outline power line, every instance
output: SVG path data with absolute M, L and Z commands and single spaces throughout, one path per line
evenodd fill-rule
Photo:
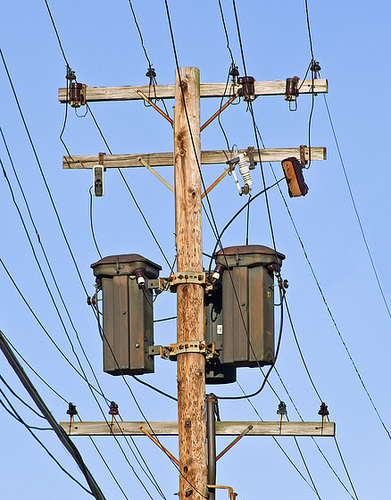
M 53 429 L 59 439 L 75 461 L 84 475 L 93 495 L 98 500 L 106 500 L 94 478 L 86 466 L 77 448 L 55 419 L 24 371 L 11 349 L 1 331 L 0 332 L 0 347 L 4 355 L 23 385 L 37 406 Z M 18 414 L 11 404 L 11 407 L 16 415 Z
M 0 403 L 6 411 L 12 415 L 16 420 L 24 426 L 33 437 L 40 445 L 52 459 L 65 474 L 77 484 L 86 492 L 91 495 L 91 492 L 80 482 L 64 468 L 61 464 L 44 444 L 35 434 L 32 429 L 33 428 L 24 422 L 24 421 L 12 406 L 10 402 L 8 401 L 9 404 L 12 408 L 16 415 L 13 415 L 0 398 Z M 0 393 L 4 394 L 1 390 L 0 388 Z
M 221 0 L 218 0 L 220 14 L 223 27 L 226 39 L 226 44 L 231 60 L 231 67 L 235 67 L 235 63 L 232 51 L 230 45 L 230 43 L 226 24 L 223 10 L 221 2 Z
M 61 291 L 41 239 L 22 186 L 19 179 L 17 172 L 1 127 L 0 132 L 15 176 L 20 190 L 22 194 L 30 219 L 35 231 L 47 265 L 63 306 L 65 310 L 80 347 L 93 375 L 101 393 L 103 392 L 96 374 L 88 357 L 85 350 Z M 16 208 L 32 251 L 35 260 L 43 280 L 66 336 L 86 381 L 89 384 L 87 377 L 69 334 L 46 277 L 35 250 L 26 225 L 20 209 L 16 201 L 12 187 L 6 173 L 5 168 L 0 157 L 0 163 L 10 191 L 13 202 Z
M 54 340 L 38 318 L 16 284 L 14 280 L 5 265 L 2 259 L 0 257 L 0 262 L 17 290 L 19 294 L 38 323 L 51 341 L 64 358 L 87 384 L 96 403 L 102 414 L 102 415 L 108 426 L 110 425 L 100 404 L 95 395 L 94 391 L 99 393 L 107 402 L 110 401 L 104 394 L 103 392 L 99 392 L 88 380 L 83 369 L 82 368 L 82 373 L 77 369 L 62 351 L 58 346 Z M 132 470 L 144 488 L 145 490 L 145 486 L 127 457 L 116 435 L 113 436 L 123 455 L 129 466 Z M 152 481 L 151 479 L 142 467 L 141 467 L 146 476 Z M 154 497 L 150 496 L 151 500 Z M 127 444 L 129 445 L 128 441 L 126 440 Z
M 375 412 L 389 439 L 391 440 L 391 434 L 380 414 L 370 394 L 354 360 L 347 345 L 335 319 L 332 313 L 314 269 L 310 260 L 303 242 L 284 195 L 280 187 L 278 185 L 278 189 L 292 224 L 295 233 L 303 252 L 303 254 L 308 265 L 311 273 L 327 311 L 339 338 L 346 352 L 356 374 Z M 272 165 L 270 164 L 271 170 L 275 179 L 277 179 Z M 262 137 L 258 128 L 256 129 L 263 144 Z
M 285 450 L 281 444 L 276 438 L 275 436 L 271 436 L 276 444 L 280 449 L 289 462 L 300 476 L 314 492 L 315 494 L 316 492 L 314 488 L 307 479 Z M 247 400 L 250 405 L 258 417 L 260 421 L 264 421 L 263 420 L 255 406 L 251 400 L 247 398 Z M 238 381 L 236 381 L 237 384 L 241 390 L 244 396 L 246 396 L 246 393 Z
M 359 226 L 360 231 L 371 265 L 380 293 L 388 314 L 388 315 L 391 320 L 391 312 L 381 283 L 380 278 L 375 265 L 372 255 L 364 230 L 362 223 L 348 177 L 346 168 L 335 129 L 326 97 L 324 95 L 324 100 L 328 117 L 334 140 L 341 165 L 346 183 L 353 207 Z
M 28 127 L 24 117 L 14 85 L 2 51 L 0 47 L 0 53 L 7 76 L 14 96 L 15 101 L 31 147 L 40 173 L 54 212 L 56 216 L 60 229 L 78 275 L 78 276 L 87 297 L 88 293 L 82 278 L 80 270 L 77 263 L 68 239 L 65 232 L 63 225 L 50 190 L 46 177 L 44 173 Z

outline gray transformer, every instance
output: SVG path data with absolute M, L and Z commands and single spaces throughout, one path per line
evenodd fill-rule
M 205 311 L 206 339 L 208 343 L 215 342 L 216 349 L 219 353 L 218 361 L 210 361 L 207 366 L 207 383 L 229 383 L 236 380 L 236 367 L 251 367 L 269 365 L 274 362 L 274 285 L 273 270 L 279 270 L 285 256 L 267 247 L 258 245 L 227 247 L 214 255 L 216 263 L 225 267 L 220 283 L 217 283 L 211 295 L 206 298 Z
M 152 291 L 143 286 L 139 286 L 136 276 L 141 276 L 141 282 L 144 278 L 155 279 L 159 277 L 160 266 L 137 254 L 126 254 L 128 255 L 109 256 L 91 265 L 95 276 L 101 280 L 103 296 L 103 349 L 104 371 L 112 375 L 154 373 L 154 358 L 148 354 L 148 348 L 154 344 L 153 327 L 153 298 Z

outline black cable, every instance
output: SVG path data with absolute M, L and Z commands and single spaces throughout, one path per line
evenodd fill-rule
M 256 131 L 256 124 L 252 102 L 251 99 L 248 103 L 248 109 L 251 115 L 257 149 L 259 157 L 259 162 L 262 180 L 263 184 L 263 188 L 266 189 L 266 182 L 264 174 L 263 164 L 261 159 L 261 155 L 260 148 Z M 242 42 L 238 17 L 235 0 L 232 1 L 233 4 L 236 26 L 242 61 L 245 74 L 247 76 L 247 72 L 243 47 Z M 265 193 L 265 200 L 269 224 L 270 231 L 273 244 L 273 248 L 277 257 L 276 245 L 273 227 L 269 202 L 267 193 Z
M 16 201 L 12 187 L 5 170 L 2 160 L 0 159 L 0 165 L 3 171 L 4 176 L 6 180 L 11 194 L 12 200 L 16 208 L 30 246 L 33 256 L 53 305 L 65 334 L 70 345 L 73 353 L 77 361 L 82 374 L 82 377 L 90 388 L 93 387 L 89 381 L 68 331 L 63 318 L 54 297 L 36 252 L 21 211 Z M 38 231 L 34 223 L 34 227 L 40 244 L 44 254 L 50 272 L 69 319 L 79 341 L 80 346 L 93 374 L 99 388 L 101 395 L 104 395 L 96 375 L 83 347 L 78 334 L 64 300 L 55 277 L 39 236 Z M 98 389 L 93 389 L 99 392 Z M 14 173 L 16 174 L 15 168 Z
M 193 150 L 197 164 L 201 182 L 205 192 L 206 190 L 204 180 L 202 175 L 200 162 L 198 157 L 193 135 L 190 124 L 183 87 L 180 85 L 185 115 Z M 225 259 L 227 260 L 222 247 L 221 242 L 218 238 L 218 230 L 208 195 L 206 197 L 207 202 L 210 212 L 210 218 L 205 208 L 203 203 L 202 206 L 212 230 L 220 246 Z M 247 336 L 250 348 L 258 365 L 262 372 L 261 366 L 258 361 L 253 347 L 250 338 L 248 330 L 246 326 L 241 307 L 239 305 L 239 300 L 228 265 L 227 266 L 235 296 L 235 299 L 238 305 L 241 317 Z M 173 50 L 178 74 L 178 78 L 180 78 L 180 71 L 178 58 L 176 49 L 171 20 L 167 0 L 165 2 L 166 10 Z M 271 226 L 271 217 L 269 212 L 269 220 Z M 264 183 L 264 188 L 266 189 L 265 181 Z M 271 227 L 272 235 L 273 235 L 272 225 Z M 267 375 L 266 377 L 265 384 L 267 380 Z M 259 157 L 261 157 L 260 152 L 259 153 Z M 276 249 L 275 251 L 277 257 Z
M 32 147 L 40 170 L 42 176 L 54 209 L 62 232 L 75 265 L 82 285 L 87 296 L 88 296 L 87 290 L 82 280 L 80 272 L 68 241 L 65 234 L 64 230 L 52 197 L 49 189 L 34 146 L 26 123 L 14 88 L 14 87 L 2 52 L 0 48 L 0 53 L 10 82 L 19 111 Z M 53 18 L 51 17 L 54 28 L 58 37 L 59 42 L 62 49 L 62 46 L 57 31 L 55 27 Z M 140 478 L 138 476 L 135 471 L 134 472 L 135 474 L 148 494 L 149 494 Z M 155 479 L 156 486 L 160 494 L 164 497 Z M 124 454 L 125 458 L 128 462 L 131 468 L 134 470 L 129 461 L 127 459 L 126 455 Z M 92 393 L 94 399 L 96 399 L 94 394 Z M 121 444 L 116 440 L 119 446 Z M 148 475 L 146 474 L 149 479 Z
M 253 196 L 235 213 L 224 227 L 220 233 L 219 233 L 217 241 L 213 250 L 211 256 L 209 267 L 209 274 L 211 271 L 211 267 L 213 260 L 214 256 L 218 246 L 221 246 L 221 239 L 223 235 L 228 228 L 240 214 L 244 210 L 261 195 L 265 193 L 266 191 L 271 189 L 277 185 L 286 178 L 282 178 L 273 184 L 264 189 Z
M 348 348 L 327 301 L 308 255 L 305 247 L 297 228 L 285 197 L 280 187 L 278 185 L 278 189 L 286 209 L 296 235 L 303 252 L 304 256 L 322 299 L 331 320 L 343 346 L 346 352 L 360 382 L 377 416 L 389 438 L 391 441 L 391 434 L 380 414 L 369 392 Z M 270 164 L 271 171 L 275 179 L 277 179 L 272 165 Z M 263 144 L 262 137 L 258 128 L 256 129 Z
M 138 382 L 148 387 L 158 393 L 172 400 L 177 401 L 179 400 L 175 397 L 159 389 L 151 384 L 148 383 L 139 378 L 134 375 L 131 376 Z
M 23 361 L 38 378 L 55 394 L 64 402 L 67 404 L 70 402 L 65 398 L 46 381 L 32 366 L 21 354 L 11 342 L 5 335 L 3 332 L 3 335 L 7 342 Z
M 206 191 L 206 188 L 203 176 L 201 171 L 201 167 L 200 160 L 198 156 L 191 127 L 188 113 L 186 103 L 184 92 L 182 85 L 180 85 L 182 96 L 182 100 L 186 119 L 193 151 L 197 165 L 203 190 Z M 164 0 L 165 2 L 166 11 L 173 51 L 178 77 L 180 80 L 180 70 L 179 61 L 175 44 L 174 36 L 168 4 L 167 0 Z M 215 219 L 209 198 L 208 194 L 205 196 L 210 213 L 210 215 L 206 210 L 203 202 L 201 202 L 205 214 L 209 223 L 211 229 L 215 237 L 217 237 L 218 233 L 217 225 Z
M 144 51 L 145 59 L 146 57 L 148 63 L 151 68 L 152 66 L 152 64 L 148 56 L 144 43 L 143 37 L 137 20 L 133 6 L 131 0 L 128 0 L 129 4 L 133 17 L 138 33 L 143 51 Z
M 178 316 L 174 316 L 170 317 L 158 319 L 153 320 L 154 322 L 154 323 L 167 321 L 176 319 L 177 317 Z
M 300 345 L 298 339 L 294 325 L 291 316 L 286 297 L 284 299 L 285 305 L 295 342 L 297 348 L 302 362 L 310 382 L 320 402 L 324 401 L 316 387 L 313 379 L 310 373 L 308 366 L 306 362 Z M 334 437 L 336 447 L 347 476 L 353 490 L 357 497 L 354 486 L 349 473 L 344 459 L 337 440 L 335 435 Z
M 221 19 L 226 39 L 226 43 L 227 49 L 230 55 L 231 61 L 231 66 L 233 67 L 235 66 L 235 62 L 234 60 L 232 51 L 230 47 L 230 43 L 226 24 L 222 7 L 221 0 L 218 0 L 219 7 Z
M 311 58 L 314 62 L 314 55 L 312 39 L 310 21 L 309 17 L 308 0 L 305 0 L 305 6 L 306 18 L 308 35 L 309 39 L 310 50 L 311 56 Z
M 66 55 L 58 32 L 49 6 L 47 0 L 44 0 L 45 2 L 46 7 L 52 23 L 53 28 L 55 32 L 60 49 L 64 60 L 68 69 L 70 66 L 66 57 Z
M 0 373 L 0 379 L 7 388 L 13 395 L 15 397 L 25 406 L 31 410 L 34 414 L 43 419 L 45 419 L 45 417 L 40 413 L 36 410 L 19 396 L 6 381 Z
M 247 207 L 246 220 L 246 231 L 245 244 L 248 245 L 249 243 L 249 235 L 250 217 L 250 202 Z M 249 194 L 249 203 L 251 200 L 251 194 Z
M 240 50 L 242 61 L 243 66 L 244 74 L 247 75 L 247 72 L 245 60 L 244 53 L 241 36 L 237 11 L 236 6 L 236 1 L 232 0 L 233 7 L 237 32 Z
M 101 259 L 103 258 L 101 253 L 97 242 L 94 228 L 93 217 L 93 202 L 92 185 L 89 190 L 90 200 L 89 208 L 90 220 L 90 225 L 92 237 L 95 245 L 95 247 L 100 258 Z
M 94 391 L 98 392 L 108 403 L 110 401 L 104 394 L 103 392 L 99 392 L 88 380 L 84 373 L 84 375 L 78 370 L 61 350 L 40 321 L 23 295 L 10 274 L 4 263 L 0 257 L 0 262 L 17 290 L 19 294 L 36 320 L 48 337 L 66 360 L 79 375 L 87 384 L 96 403 L 101 412 L 104 419 L 110 428 L 110 425 L 101 406 L 94 393 Z M 132 466 L 122 448 L 122 446 L 118 440 L 116 435 L 114 435 L 117 444 L 120 448 L 125 459 L 132 470 L 144 488 L 146 488 L 144 484 Z M 149 476 L 143 471 L 150 480 Z M 149 497 L 153 500 L 152 496 Z

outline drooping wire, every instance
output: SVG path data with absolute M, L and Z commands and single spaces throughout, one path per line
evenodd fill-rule
M 276 182 L 259 192 L 255 195 L 250 198 L 231 218 L 226 224 L 219 234 L 217 241 L 213 250 L 211 254 L 209 268 L 209 274 L 211 271 L 211 267 L 215 253 L 217 249 L 221 244 L 221 239 L 224 233 L 240 214 L 252 203 L 260 196 L 269 190 L 276 186 L 286 178 L 282 178 L 278 180 L 275 177 Z
M 69 405 L 69 401 L 65 398 L 55 389 L 42 377 L 22 355 L 6 336 L 2 331 L 4 337 L 8 343 L 16 353 L 30 369 L 50 390 L 64 402 Z
M 133 375 L 132 377 L 138 382 L 148 387 L 158 393 L 172 400 L 177 401 L 179 400 L 174 396 L 171 395 L 156 387 L 151 384 L 148 383 L 143 380 L 138 378 L 137 376 Z
M 235 20 L 240 50 L 242 61 L 243 66 L 244 74 L 247 75 L 247 71 L 246 66 L 244 53 L 241 35 L 240 30 L 239 21 L 236 6 L 236 1 L 232 0 L 232 2 L 234 13 Z
M 221 0 L 218 0 L 219 7 L 221 19 L 226 39 L 226 44 L 231 60 L 231 66 L 234 67 L 235 63 L 232 51 L 230 45 L 229 37 L 224 15 L 223 9 L 222 7 Z
M 249 243 L 249 236 L 250 218 L 250 203 L 249 203 L 248 203 L 246 215 L 246 229 L 245 244 L 248 245 Z M 251 194 L 249 194 L 249 202 L 251 201 Z
M 326 96 L 324 95 L 324 100 L 327 114 L 332 132 L 337 151 L 340 161 L 343 173 L 356 217 L 358 222 L 361 235 L 369 258 L 372 269 L 373 270 L 378 287 L 389 317 L 391 320 L 391 312 L 379 277 L 367 239 L 364 230 L 362 223 L 351 187 L 345 164 L 340 147 L 335 128 L 332 119 Z
M 64 238 L 67 244 L 70 253 L 78 274 L 80 281 L 87 296 L 88 296 L 88 293 L 81 276 L 81 274 L 68 241 L 64 230 L 58 213 L 56 208 L 45 177 L 37 154 L 36 150 L 32 141 L 31 136 L 24 118 L 16 93 L 13 83 L 6 64 L 5 59 L 0 48 L 0 52 L 6 72 L 8 76 L 21 117 L 23 122 L 31 145 L 38 165 L 52 204 L 54 210 Z M 159 494 L 165 498 L 160 489 L 154 477 L 155 482 L 154 486 L 158 488 Z M 123 453 L 125 458 L 133 469 L 125 454 Z M 141 479 L 139 479 L 145 490 L 146 489 L 144 484 L 142 483 Z M 94 393 L 93 395 L 94 399 L 96 399 Z M 151 480 L 147 474 L 147 478 Z M 53 25 L 55 28 L 54 22 L 53 20 Z M 57 30 L 55 29 L 56 33 L 58 34 Z M 134 471 L 137 477 L 138 477 L 135 471 Z M 53 19 L 51 15 L 51 17 L 52 21 Z M 2 260 L 1 262 L 4 266 Z M 118 439 L 115 437 L 116 441 Z M 149 496 L 149 492 L 147 492 Z
M 278 337 L 276 350 L 274 360 L 264 376 L 263 380 L 260 387 L 253 393 L 242 396 L 218 396 L 218 399 L 225 400 L 232 400 L 249 399 L 259 394 L 263 389 L 268 381 L 269 376 L 275 367 L 280 349 L 281 342 L 283 329 L 283 297 L 285 293 L 284 289 L 279 288 L 281 301 L 280 312 L 280 327 Z M 263 373 L 262 369 L 255 355 L 254 349 L 252 349 L 254 357 L 257 361 L 258 366 Z M 248 335 L 248 339 L 251 347 L 251 343 Z
M 21 297 L 36 320 L 49 338 L 65 359 L 79 375 L 82 379 L 86 381 L 88 386 L 97 405 L 101 412 L 104 419 L 110 428 L 110 424 L 100 404 L 95 395 L 94 391 L 98 392 L 108 403 L 110 401 L 104 394 L 98 391 L 88 380 L 85 375 L 84 370 L 82 370 L 82 373 L 78 370 L 61 350 L 40 321 L 23 295 L 10 274 L 4 263 L 0 257 L 0 262 L 16 288 Z M 123 455 L 129 466 L 132 470 L 141 484 L 149 495 L 152 500 L 154 499 L 149 493 L 144 484 L 127 457 L 116 435 L 113 436 Z M 143 469 L 143 471 L 151 482 L 152 480 L 146 473 Z M 129 445 L 128 441 L 126 440 L 127 444 Z
M 306 19 L 308 35 L 310 48 L 311 59 L 314 61 L 314 55 L 312 39 L 310 22 L 308 4 L 308 0 L 304 0 L 305 4 Z
M 32 366 L 22 355 L 7 337 L 2 331 L 3 336 L 12 349 L 23 361 L 38 378 L 60 399 L 68 405 L 70 401 L 65 398 L 44 379 Z M 89 436 L 89 438 L 104 464 L 107 469 L 120 490 L 123 494 L 126 499 L 129 500 L 129 499 L 118 481 L 106 460 L 103 455 L 99 449 L 92 436 Z M 79 412 L 78 414 L 79 420 L 82 421 Z
M 49 5 L 47 0 L 44 0 L 53 28 L 55 32 L 60 49 L 67 68 L 70 68 L 62 43 L 53 18 Z
M 149 58 L 145 47 L 143 38 L 139 24 L 137 20 L 136 16 L 131 0 L 128 0 L 128 1 L 132 14 L 138 33 L 143 51 L 144 51 L 144 54 L 150 67 L 152 67 L 152 64 Z
M 95 245 L 95 247 L 100 258 L 101 259 L 103 258 L 101 253 L 97 242 L 94 228 L 93 215 L 93 202 L 92 185 L 89 190 L 90 200 L 89 208 L 90 218 L 90 225 L 92 237 Z
M 248 103 L 248 109 L 250 113 L 252 121 L 254 136 L 259 157 L 259 162 L 262 181 L 264 190 L 266 188 L 266 183 L 262 160 L 261 159 L 261 155 L 256 128 L 256 122 L 253 107 L 251 99 Z M 234 10 L 235 20 L 238 38 L 243 66 L 245 74 L 247 76 L 247 72 L 243 47 L 238 16 L 236 6 L 235 0 L 232 0 Z M 267 192 L 265 192 L 265 199 L 266 207 L 268 218 L 270 231 L 272 240 L 273 248 L 277 256 L 276 242 L 275 238 L 271 214 L 271 211 Z
M 45 419 L 45 417 L 30 405 L 19 396 L 12 388 L 3 377 L 0 373 L 0 379 L 7 388 L 12 394 L 12 395 L 16 398 L 25 406 L 31 410 L 34 414 L 43 419 Z

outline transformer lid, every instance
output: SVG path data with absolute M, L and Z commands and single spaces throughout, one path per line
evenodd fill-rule
M 98 277 L 104 276 L 131 275 L 138 269 L 143 269 L 147 278 L 157 278 L 162 267 L 161 266 L 138 254 L 123 254 L 119 255 L 108 256 L 94 263 L 90 266 L 94 271 L 94 275 Z
M 215 263 L 230 267 L 242 266 L 251 267 L 262 265 L 263 266 L 268 266 L 271 264 L 277 264 L 281 267 L 282 261 L 286 258 L 284 254 L 277 252 L 273 249 L 262 245 L 240 245 L 238 246 L 233 246 L 225 248 L 214 254 Z

